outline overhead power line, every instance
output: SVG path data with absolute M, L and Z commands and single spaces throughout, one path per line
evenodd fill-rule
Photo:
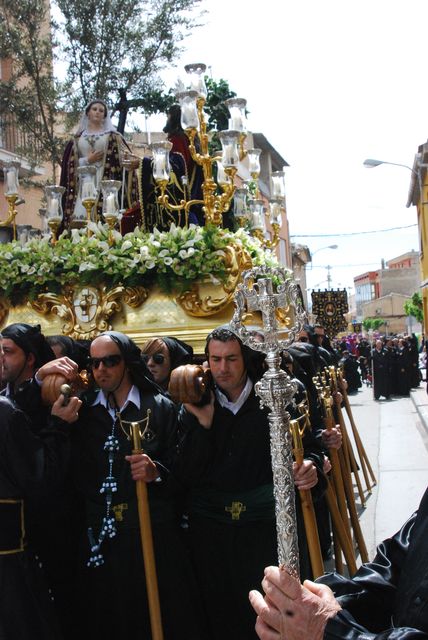
M 290 234 L 291 238 L 299 237 L 300 238 L 313 238 L 320 237 L 318 238 L 327 237 L 338 237 L 353 236 L 367 234 L 371 234 L 388 232 L 398 230 L 405 229 L 418 226 L 416 223 L 410 225 L 394 227 L 385 229 L 374 230 L 368 231 L 364 231 L 345 233 L 318 234 Z

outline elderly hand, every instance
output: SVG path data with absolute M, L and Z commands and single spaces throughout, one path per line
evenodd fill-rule
M 321 435 L 321 439 L 324 446 L 328 449 L 339 449 L 342 445 L 342 435 L 339 427 L 334 427 L 330 429 L 322 430 Z
M 139 453 L 126 456 L 125 459 L 131 464 L 131 474 L 134 481 L 141 480 L 147 483 L 156 480 L 160 475 L 156 466 L 148 455 Z
M 327 622 L 330 618 L 334 617 L 341 608 L 329 587 L 306 580 L 302 585 L 283 568 L 269 567 L 265 569 L 265 576 L 262 582 L 265 598 L 258 591 L 251 591 L 249 595 L 250 601 L 257 614 L 256 631 L 261 640 L 322 640 Z
M 312 461 L 308 460 L 304 460 L 299 466 L 296 462 L 293 462 L 293 468 L 294 480 L 296 487 L 300 490 L 309 490 L 317 484 L 318 480 L 317 470 L 315 466 Z

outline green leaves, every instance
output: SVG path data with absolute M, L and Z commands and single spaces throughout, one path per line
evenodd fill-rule
M 107 225 L 90 223 L 90 228 L 93 235 L 89 238 L 84 229 L 62 234 L 54 246 L 49 239 L 33 239 L 24 245 L 17 242 L 0 245 L 0 293 L 11 301 L 12 305 L 22 304 L 27 298 L 33 299 L 40 293 L 47 291 L 59 293 L 65 285 L 72 283 L 113 286 L 120 284 L 126 286 L 149 285 L 155 282 L 167 293 L 177 294 L 189 288 L 193 282 L 208 278 L 215 283 L 225 282 L 228 274 L 225 264 L 225 251 L 228 246 L 242 247 L 250 256 L 254 265 L 266 264 L 277 267 L 277 261 L 269 251 L 264 251 L 259 241 L 242 229 L 234 233 L 212 226 L 201 227 L 194 225 L 184 228 L 172 225 L 169 231 L 148 233 L 137 230 L 123 237 L 117 232 L 113 232 L 113 240 L 111 244 Z

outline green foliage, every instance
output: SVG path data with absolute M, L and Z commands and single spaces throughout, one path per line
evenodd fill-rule
M 366 331 L 373 330 L 378 330 L 381 326 L 385 324 L 385 320 L 381 318 L 367 318 L 362 321 L 363 326 Z
M 419 292 L 415 292 L 412 296 L 411 300 L 405 302 L 404 306 L 404 310 L 407 316 L 415 317 L 418 322 L 423 323 L 424 318 L 423 313 L 423 303 L 421 294 Z
M 103 284 L 111 288 L 119 284 L 126 286 L 149 285 L 155 282 L 166 292 L 177 294 L 190 287 L 192 283 L 206 279 L 216 284 L 224 282 L 228 276 L 225 257 L 229 246 L 241 247 L 249 254 L 255 267 L 264 264 L 278 266 L 271 253 L 264 251 L 259 241 L 242 230 L 232 233 L 217 227 L 191 225 L 187 228 L 171 226 L 170 231 L 149 233 L 137 230 L 122 237 L 118 232 L 113 232 L 113 244 L 109 244 L 109 231 L 107 225 L 90 223 L 93 235 L 89 238 L 85 230 L 76 230 L 61 235 L 56 244 L 52 245 L 48 238 L 31 240 L 23 246 L 17 241 L 0 245 L 0 294 L 10 300 L 12 305 L 17 305 L 44 292 L 60 293 L 66 284 L 94 285 Z
M 0 0 L 0 45 L 1 57 L 14 59 L 10 78 L 4 77 L 0 83 L 0 117 L 6 125 L 3 135 L 7 135 L 9 125 L 18 129 L 20 133 L 18 145 L 14 151 L 25 156 L 34 165 L 47 160 L 54 162 L 60 162 L 63 143 L 56 134 L 57 108 L 60 87 L 54 82 L 52 66 L 52 44 L 50 36 L 46 29 L 47 16 L 47 3 L 43 0 Z

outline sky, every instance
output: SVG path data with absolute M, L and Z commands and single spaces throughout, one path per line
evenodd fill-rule
M 196 30 L 183 43 L 186 50 L 174 69 L 165 75 L 167 87 L 174 85 L 185 64 L 204 61 L 215 81 L 223 77 L 238 97 L 246 98 L 249 112 L 248 130 L 263 133 L 290 166 L 286 168 L 287 213 L 293 242 L 306 244 L 313 254 L 312 268 L 307 271 L 308 288 L 326 288 L 329 271 L 333 288 L 353 288 L 353 276 L 381 267 L 381 259 L 389 260 L 410 250 L 418 250 L 416 207 L 406 208 L 411 175 L 409 168 L 385 164 L 373 169 L 363 168 L 363 161 L 369 157 L 412 167 L 417 148 L 428 139 L 428 94 L 426 41 L 428 30 L 428 1 L 423 0 L 265 0 L 256 3 L 245 0 L 204 0 L 202 6 L 206 11 L 204 26 Z M 409 227 L 374 234 L 360 233 L 396 228 Z M 156 130 L 156 120 L 148 125 Z M 338 249 L 325 248 L 337 243 Z

